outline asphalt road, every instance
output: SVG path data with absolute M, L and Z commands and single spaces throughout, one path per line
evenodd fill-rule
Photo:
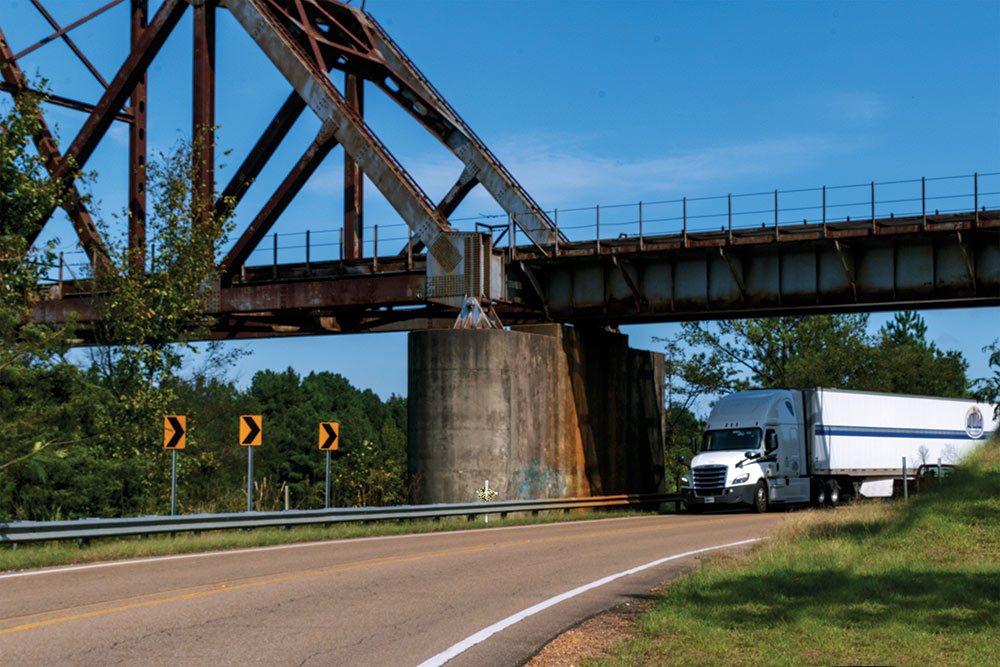
M 618 578 L 558 602 L 551 598 L 627 570 L 692 551 L 764 536 L 782 519 L 781 515 L 718 514 L 695 516 L 657 516 L 317 543 L 132 561 L 0 575 L 0 661 L 5 665 L 401 665 L 417 665 L 453 649 L 449 665 L 517 665 L 536 653 L 550 639 L 581 620 L 624 601 L 648 595 L 650 589 L 696 563 L 699 555 L 681 556 Z M 523 612 L 547 600 L 549 606 L 528 616 Z M 481 632 L 507 618 L 506 628 Z

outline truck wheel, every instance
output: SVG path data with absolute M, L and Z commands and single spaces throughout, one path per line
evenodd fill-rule
M 816 507 L 820 507 L 826 504 L 827 496 L 826 484 L 821 480 L 812 480 L 812 506 Z
M 768 509 L 768 493 L 766 483 L 761 479 L 757 484 L 754 495 L 753 506 L 754 511 L 758 513 L 765 513 Z
M 841 500 L 839 483 L 835 480 L 829 480 L 826 486 L 827 504 L 831 507 L 835 507 L 839 505 Z

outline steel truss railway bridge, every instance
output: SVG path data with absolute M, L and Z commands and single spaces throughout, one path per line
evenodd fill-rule
M 116 0 L 70 24 L 60 25 L 38 0 L 31 0 L 52 27 L 52 34 L 34 44 L 14 44 L 0 31 L 1 89 L 16 96 L 27 90 L 18 59 L 51 41 L 64 40 L 105 90 L 96 104 L 50 94 L 47 102 L 80 110 L 87 120 L 66 148 L 58 146 L 45 125 L 34 141 L 52 177 L 74 189 L 69 164 L 83 168 L 114 121 L 128 124 L 129 244 L 145 267 L 146 74 L 164 43 L 186 12 L 193 13 L 192 137 L 211 147 L 215 122 L 216 12 L 229 11 L 294 88 L 219 195 L 218 207 L 243 198 L 306 107 L 321 120 L 321 130 L 222 259 L 221 279 L 210 287 L 215 339 L 412 330 L 453 326 L 457 309 L 471 296 L 493 307 L 504 325 L 552 322 L 613 326 L 632 323 L 771 315 L 1000 305 L 1000 211 L 996 206 L 1000 174 L 972 174 L 958 182 L 961 195 L 929 195 L 930 179 L 913 181 L 905 198 L 892 201 L 908 210 L 897 216 L 881 194 L 884 184 L 864 184 L 850 216 L 827 200 L 827 188 L 819 188 L 804 220 L 801 207 L 783 204 L 785 193 L 766 193 L 767 204 L 746 212 L 734 196 L 719 198 L 711 216 L 688 215 L 689 201 L 636 204 L 626 222 L 608 223 L 609 210 L 594 208 L 583 225 L 559 226 L 559 213 L 539 206 L 371 15 L 362 8 L 329 0 L 166 0 L 151 17 L 145 0 L 132 0 L 129 54 L 111 80 L 105 80 L 71 37 L 73 29 L 123 1 Z M 307 232 L 302 261 L 278 264 L 277 236 L 272 234 L 273 262 L 248 263 L 255 251 L 267 252 L 272 227 L 322 161 L 337 146 L 343 147 L 345 211 L 335 257 L 313 258 Z M 453 154 L 462 168 L 452 188 L 435 203 L 364 121 L 365 90 L 386 94 Z M 35 308 L 36 320 L 59 324 L 75 311 L 84 342 L 89 324 L 99 317 L 101 298 L 86 279 L 63 274 L 61 262 L 48 299 Z M 377 226 L 370 226 L 371 254 L 365 254 L 363 176 L 368 178 L 407 224 L 406 242 L 379 249 Z M 506 213 L 463 232 L 451 217 L 465 196 L 481 185 Z M 106 261 L 105 247 L 78 192 L 65 207 L 92 267 Z M 215 191 L 214 155 L 207 149 L 200 154 L 198 188 Z

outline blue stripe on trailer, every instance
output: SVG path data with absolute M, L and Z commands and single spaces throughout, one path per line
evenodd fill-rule
M 993 432 L 983 432 L 981 436 L 973 438 L 964 430 L 946 430 L 924 429 L 880 427 L 842 426 L 829 425 L 816 425 L 816 435 L 829 436 L 845 436 L 868 437 L 897 438 L 942 439 L 967 439 L 978 440 L 991 438 Z

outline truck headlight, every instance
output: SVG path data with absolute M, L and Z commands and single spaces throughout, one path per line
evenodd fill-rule
M 689 482 L 689 477 L 687 473 L 681 475 L 680 480 L 681 484 L 686 486 Z
M 731 483 L 732 485 L 736 485 L 744 483 L 749 479 L 749 472 L 734 478 Z

